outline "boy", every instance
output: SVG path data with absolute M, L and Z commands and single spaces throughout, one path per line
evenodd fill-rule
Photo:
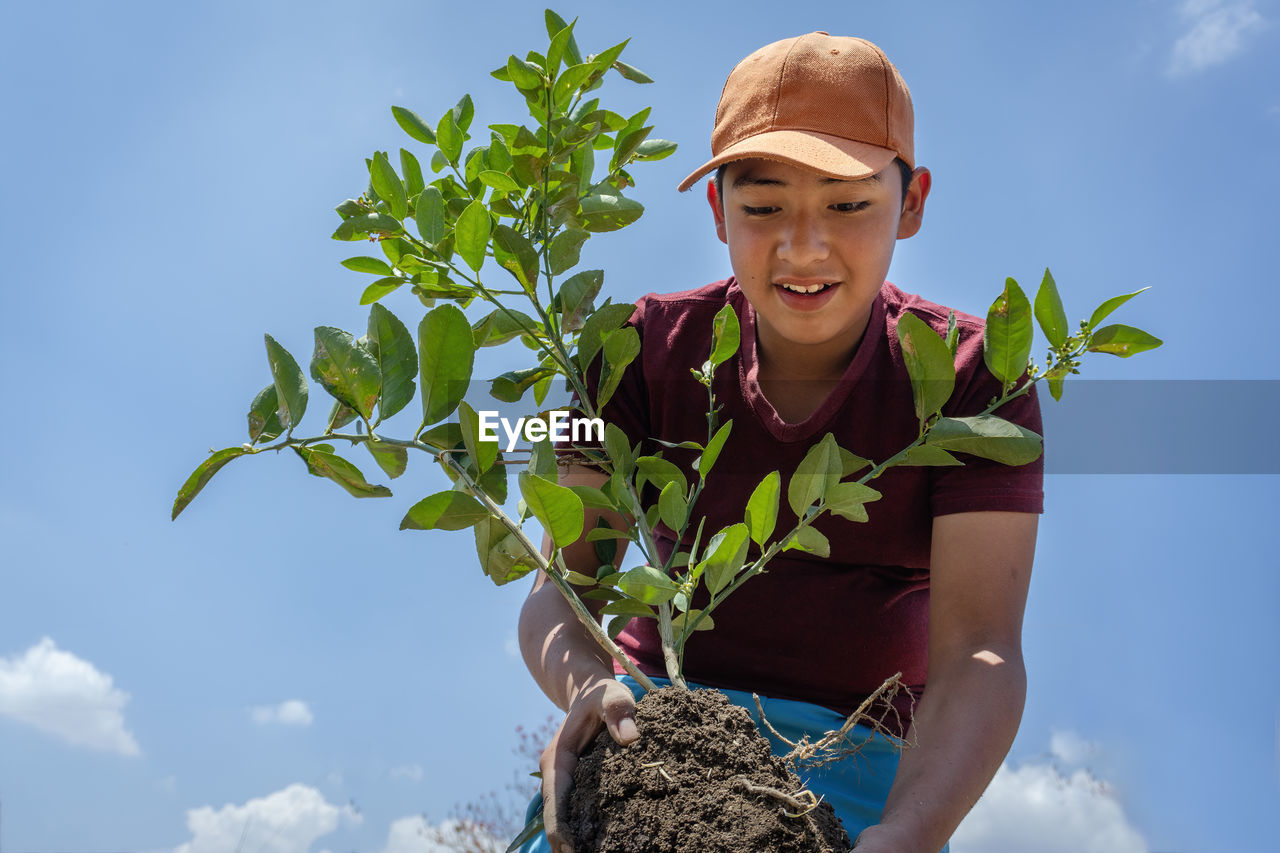
M 896 240 L 913 236 L 920 228 L 932 176 L 914 163 L 912 106 L 906 85 L 883 53 L 869 42 L 814 33 L 766 46 L 740 62 L 724 85 L 712 138 L 712 158 L 681 184 L 681 191 L 715 169 L 706 191 L 718 236 L 728 247 L 734 278 L 692 291 L 641 299 L 631 321 L 641 333 L 642 350 L 604 414 L 634 441 L 705 439 L 702 389 L 688 374 L 706 358 L 711 318 L 726 301 L 737 310 L 743 334 L 740 352 L 717 371 L 715 393 L 734 426 L 725 450 L 697 508 L 710 532 L 740 519 L 749 491 L 770 469 L 790 473 L 808 448 L 830 430 L 843 448 L 882 461 L 914 439 L 917 426 L 896 333 L 897 318 L 909 310 L 943 333 L 948 309 L 901 291 L 885 281 Z M 990 781 L 1014 738 L 1026 693 L 1020 634 L 1042 496 L 1040 462 L 1014 469 L 966 457 L 963 468 L 891 468 L 875 484 L 885 497 L 871 506 L 866 525 L 826 517 L 817 525 L 832 542 L 828 559 L 788 551 L 716 611 L 716 629 L 690 643 L 684 660 L 689 681 L 721 688 L 740 704 L 761 693 L 771 722 L 819 737 L 889 676 L 900 671 L 913 694 L 894 705 L 914 746 L 900 754 L 874 738 L 857 760 L 840 762 L 806 782 L 835 806 L 860 853 L 936 853 Z M 533 677 L 568 715 L 541 759 L 548 837 L 525 849 L 569 851 L 556 826 L 577 756 L 603 725 L 620 744 L 636 740 L 633 691 L 574 619 L 552 584 L 539 576 L 522 611 L 519 640 Z M 982 363 L 982 323 L 960 314 L 956 390 L 944 414 L 978 414 L 999 388 Z M 648 674 L 663 675 L 653 620 L 632 620 L 618 642 Z M 1000 415 L 1039 432 L 1038 404 L 1030 394 L 1001 409 Z M 589 543 L 565 551 L 569 567 L 592 573 L 596 562 Z M 600 484 L 601 474 L 579 465 L 562 474 L 561 482 Z M 784 506 L 777 529 L 795 522 Z

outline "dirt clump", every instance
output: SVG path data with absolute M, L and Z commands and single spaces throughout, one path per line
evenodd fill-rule
M 603 730 L 577 763 L 566 827 L 578 853 L 818 853 L 850 851 L 850 840 L 829 803 L 815 801 L 781 759 L 771 754 L 769 743 L 756 729 L 748 712 L 717 691 L 664 687 L 646 695 L 637 705 L 636 720 L 641 737 L 623 748 Z

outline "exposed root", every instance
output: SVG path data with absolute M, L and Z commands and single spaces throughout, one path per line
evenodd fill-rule
M 783 809 L 783 814 L 788 817 L 797 818 L 805 817 L 820 804 L 821 798 L 816 797 L 813 792 L 806 789 L 792 795 L 767 786 L 753 784 L 743 777 L 733 779 L 735 786 L 749 794 L 757 794 L 767 796 L 778 800 L 795 811 L 789 812 Z
M 910 746 L 907 740 L 893 733 L 901 728 L 901 719 L 892 703 L 900 691 L 907 689 L 899 672 L 884 681 L 881 686 L 871 693 L 846 720 L 840 729 L 827 732 L 818 741 L 810 743 L 807 736 L 801 739 L 799 743 L 793 743 L 781 737 L 765 719 L 765 727 L 793 748 L 783 759 L 794 768 L 803 765 L 809 768 L 817 768 L 856 754 L 863 744 L 848 741 L 849 732 L 857 725 L 861 724 L 886 737 L 901 749 Z M 871 709 L 880 702 L 884 709 L 878 717 L 871 713 Z M 896 725 L 893 729 L 886 723 L 891 714 Z M 762 721 L 764 716 L 761 708 Z

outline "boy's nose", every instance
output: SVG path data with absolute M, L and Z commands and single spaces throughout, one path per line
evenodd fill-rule
M 818 224 L 807 218 L 798 218 L 783 236 L 778 248 L 778 254 L 780 259 L 800 268 L 825 260 L 829 253 L 827 236 Z

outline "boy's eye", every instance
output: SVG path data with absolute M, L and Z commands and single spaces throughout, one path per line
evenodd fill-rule
M 857 202 L 852 202 L 838 203 L 831 206 L 834 211 L 841 212 L 855 212 L 866 208 L 870 203 L 866 201 L 861 201 Z
M 744 205 L 743 208 L 744 213 L 749 216 L 759 216 L 766 215 L 775 211 L 777 208 L 770 206 L 748 206 Z

